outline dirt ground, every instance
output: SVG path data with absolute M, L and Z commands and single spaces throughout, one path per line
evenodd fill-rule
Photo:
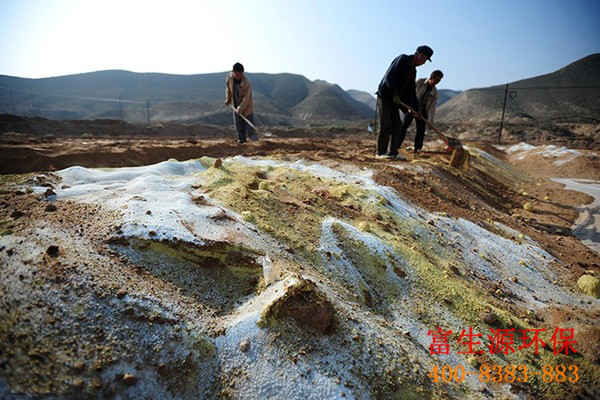
M 575 159 L 567 166 L 557 166 L 543 160 L 513 165 L 524 174 L 511 189 L 490 178 L 490 174 L 473 168 L 466 172 L 460 172 L 447 166 L 450 156 L 441 152 L 443 146 L 441 142 L 427 142 L 425 153 L 415 156 L 404 148 L 401 153 L 408 159 L 404 161 L 375 159 L 375 136 L 290 137 L 266 138 L 238 146 L 233 138 L 213 138 L 199 139 L 195 137 L 112 138 L 100 137 L 75 138 L 61 137 L 44 138 L 20 135 L 5 136 L 0 140 L 0 173 L 6 181 L 13 174 L 58 170 L 77 165 L 88 167 L 116 167 L 148 165 L 173 158 L 181 161 L 206 156 L 221 158 L 239 155 L 272 157 L 288 160 L 304 159 L 332 166 L 350 164 L 373 170 L 375 179 L 380 184 L 391 186 L 403 197 L 429 211 L 445 213 L 449 216 L 464 218 L 492 230 L 494 220 L 528 235 L 561 262 L 553 267 L 560 271 L 561 285 L 574 289 L 578 278 L 587 271 L 600 272 L 600 255 L 583 245 L 580 240 L 571 234 L 571 228 L 578 215 L 575 207 L 592 202 L 590 197 L 578 192 L 563 190 L 560 184 L 551 181 L 548 177 L 583 178 L 600 180 L 600 160 L 587 149 L 581 152 L 592 156 Z M 93 213 L 93 207 L 67 202 L 61 206 L 68 208 L 65 221 L 44 209 L 34 194 L 7 192 L 0 194 L 0 217 L 9 216 L 24 208 L 29 211 L 17 220 L 16 230 L 23 230 L 30 220 L 59 218 L 64 228 L 100 244 L 107 230 L 115 228 L 86 218 Z M 575 324 L 579 319 L 598 317 L 578 315 L 565 309 L 557 310 L 550 309 L 538 317 L 549 330 L 567 320 Z M 598 362 L 600 330 L 588 330 L 580 340 L 579 350 L 587 358 Z M 480 148 L 500 159 L 506 160 L 506 155 L 489 144 L 479 142 L 466 145 Z M 55 269 L 50 255 L 47 273 L 60 279 L 61 274 L 71 272 Z M 432 167 L 423 170 L 403 168 L 410 164 Z M 527 203 L 533 204 L 533 211 L 526 211 L 523 206 Z M 114 288 L 116 293 L 121 283 L 115 281 Z
M 544 245 L 549 252 L 570 266 L 565 272 L 574 279 L 586 270 L 600 268 L 599 255 L 591 251 L 570 234 L 572 224 L 577 218 L 575 207 L 592 202 L 586 194 L 561 189 L 561 185 L 550 181 L 547 177 L 583 178 L 600 180 L 600 157 L 581 157 L 565 165 L 556 166 L 542 160 L 520 162 L 514 166 L 530 177 L 521 190 L 497 191 L 498 183 L 479 179 L 477 174 L 463 174 L 463 178 L 454 170 L 448 167 L 449 155 L 440 152 L 444 147 L 441 141 L 426 143 L 426 152 L 416 157 L 404 148 L 401 153 L 407 157 L 406 161 L 375 159 L 375 137 L 333 135 L 328 138 L 318 137 L 264 138 L 239 146 L 233 138 L 198 139 L 194 138 L 83 138 L 55 137 L 46 140 L 29 136 L 4 137 L 0 145 L 0 174 L 9 174 L 58 170 L 77 165 L 88 167 L 118 167 L 147 165 L 173 158 L 181 161 L 206 156 L 221 158 L 236 156 L 271 156 L 290 160 L 303 159 L 327 164 L 350 163 L 373 170 L 377 181 L 393 187 L 406 198 L 430 211 L 446 212 L 449 216 L 460 216 L 477 223 L 495 220 L 522 231 Z M 401 168 L 405 163 L 422 163 L 441 167 L 436 175 L 421 176 L 403 172 Z M 473 141 L 472 146 L 479 147 L 499 158 L 506 159 L 506 155 L 489 144 Z M 523 206 L 527 201 L 535 205 L 535 212 L 524 211 Z M 593 152 L 582 150 L 584 154 Z

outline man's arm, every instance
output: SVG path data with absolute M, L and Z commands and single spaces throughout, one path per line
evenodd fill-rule
M 232 102 L 232 94 L 229 85 L 229 76 L 227 76 L 226 79 L 226 97 L 225 104 L 230 105 Z
M 396 105 L 399 105 L 400 96 L 399 95 L 399 90 L 397 85 L 398 81 L 404 79 L 402 78 L 406 76 L 408 64 L 408 56 L 403 55 L 396 58 L 392 63 L 386 75 L 386 84 L 388 87 L 393 100 Z
M 434 121 L 437 104 L 439 96 L 437 90 L 435 90 L 435 94 L 434 94 L 432 103 L 428 112 L 428 120 L 433 123 Z

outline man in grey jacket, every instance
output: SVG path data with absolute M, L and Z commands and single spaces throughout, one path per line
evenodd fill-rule
M 387 158 L 391 159 L 399 157 L 398 151 L 401 143 L 400 136 L 402 125 L 399 110 L 406 114 L 409 112 L 399 102 L 403 102 L 419 110 L 415 89 L 416 67 L 424 64 L 427 60 L 431 61 L 433 50 L 427 46 L 419 46 L 413 55 L 402 54 L 392 61 L 378 88 L 377 95 L 377 110 L 379 126 L 377 145 L 377 156 L 381 158 Z
M 423 78 L 416 81 L 416 94 L 419 107 L 417 108 L 421 116 L 433 123 L 435 115 L 436 106 L 438 99 L 438 94 L 436 86 L 444 76 L 441 70 L 436 70 L 431 73 L 430 78 L 426 80 Z M 416 130 L 414 150 L 415 153 L 422 151 L 426 126 L 426 123 L 420 119 L 416 119 Z M 413 120 L 413 115 L 409 113 L 405 115 L 400 134 L 399 145 L 400 147 L 405 138 L 407 130 Z

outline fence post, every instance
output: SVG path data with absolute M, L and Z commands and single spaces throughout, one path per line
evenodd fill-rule
M 509 84 L 506 84 L 505 89 L 504 99 L 503 106 L 501 121 L 500 128 L 498 135 L 498 144 L 501 144 L 501 138 L 504 120 L 505 114 L 506 105 L 507 101 L 508 89 Z

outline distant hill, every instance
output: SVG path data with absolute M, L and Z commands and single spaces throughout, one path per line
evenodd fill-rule
M 376 97 L 373 95 L 367 92 L 358 90 L 350 89 L 346 91 L 350 95 L 356 100 L 365 104 L 369 106 L 373 111 L 374 112 L 376 108 Z
M 139 73 L 117 70 L 112 70 L 40 79 L 29 79 L 0 75 L 0 113 L 7 113 L 56 119 L 123 119 L 129 122 L 147 122 L 149 112 L 151 122 L 200 122 L 212 124 L 231 124 L 231 113 L 224 105 L 226 72 L 194 75 L 177 75 L 154 73 Z M 318 80 L 313 82 L 303 76 L 294 74 L 283 74 L 247 73 L 253 84 L 256 115 L 261 123 L 284 125 L 299 125 L 313 123 L 341 122 L 372 118 L 372 110 L 365 104 L 356 100 L 337 85 Z
M 583 58 L 552 73 L 510 83 L 508 89 L 511 96 L 507 101 L 505 118 L 510 121 L 563 122 L 600 122 L 600 52 Z M 500 119 L 504 100 L 505 84 L 486 88 L 468 90 L 456 96 L 438 109 L 436 119 L 446 122 L 473 122 Z
M 448 89 L 438 89 L 438 101 L 436 106 L 439 107 L 443 104 L 447 102 L 461 93 L 461 91 L 452 90 Z
M 356 100 L 363 103 L 368 105 L 374 113 L 376 108 L 376 97 L 368 92 L 350 89 L 346 91 Z M 461 93 L 461 91 L 452 90 L 448 89 L 438 89 L 439 99 L 438 97 L 437 107 L 439 107 L 454 97 Z

